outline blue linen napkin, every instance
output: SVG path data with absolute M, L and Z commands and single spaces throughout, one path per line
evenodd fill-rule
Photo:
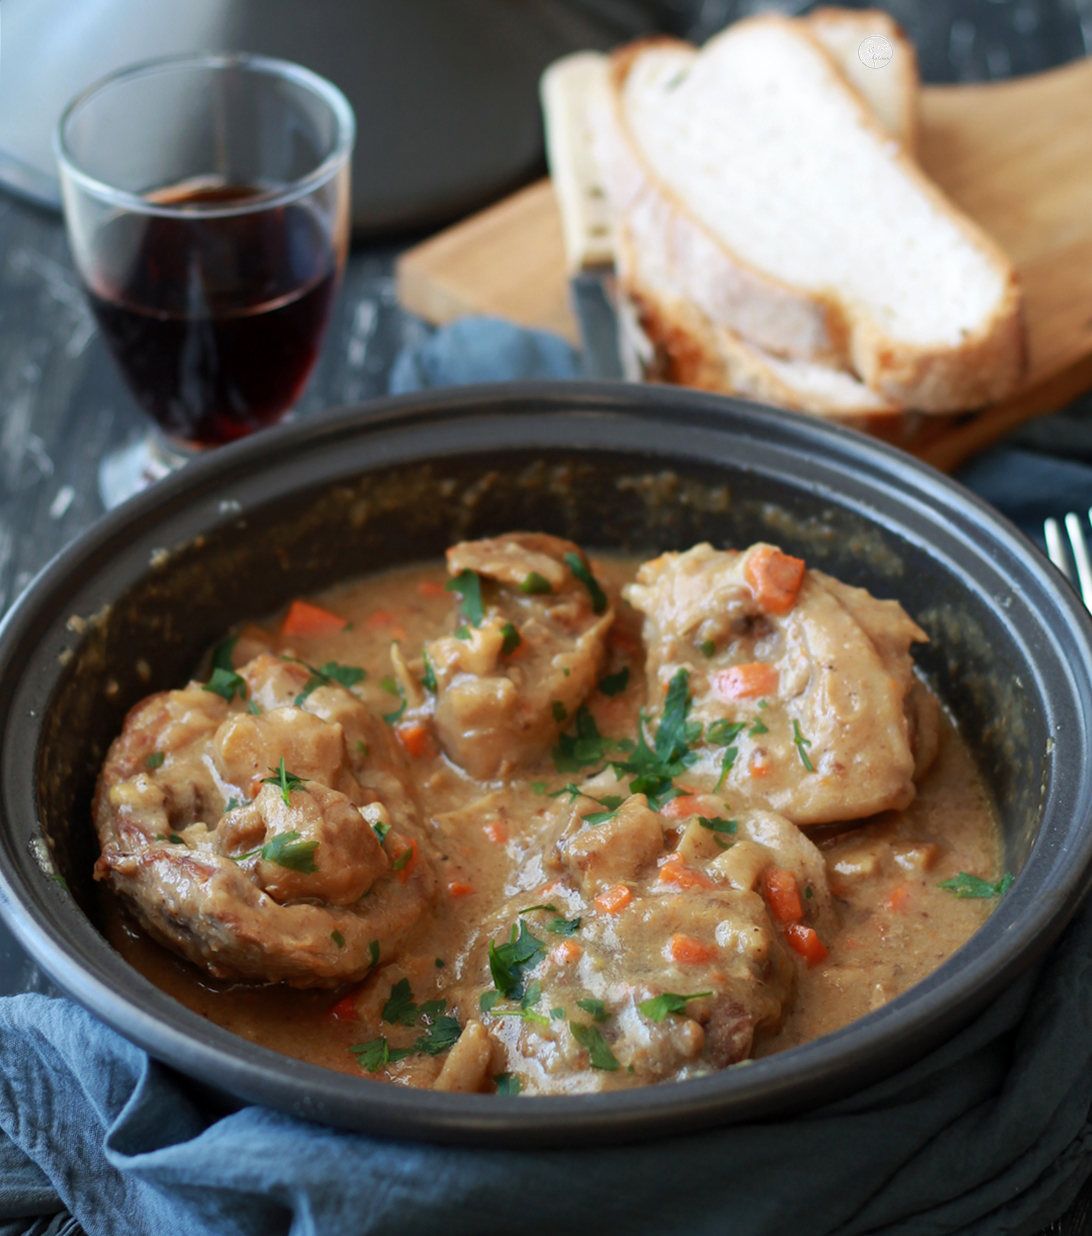
M 0 999 L 0 1236 L 106 1236 L 128 1232 L 172 1236 L 332 1236 L 437 1233 L 472 1236 L 500 1230 L 556 1236 L 574 1228 L 652 1236 L 683 1230 L 698 1236 L 944 1236 L 1029 1236 L 1068 1207 L 1092 1169 L 1092 905 L 1085 905 L 1043 967 L 1025 975 L 957 1037 L 893 1078 L 801 1118 L 717 1130 L 636 1146 L 544 1151 L 480 1150 L 399 1143 L 333 1130 L 252 1106 L 222 1118 L 202 1108 L 181 1079 L 65 999 L 28 995 Z M 490 319 L 457 322 L 397 359 L 391 391 L 495 379 L 578 376 L 580 359 L 563 340 Z M 961 477 L 1033 534 L 1041 517 L 1092 502 L 1092 469 L 1075 459 L 1051 460 L 1027 441 L 980 456 Z

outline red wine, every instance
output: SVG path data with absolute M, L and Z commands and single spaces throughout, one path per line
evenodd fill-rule
M 95 238 L 93 286 L 86 289 L 99 326 L 135 398 L 171 438 L 198 445 L 214 445 L 233 440 L 277 421 L 292 406 L 311 372 L 331 309 L 337 282 L 337 254 L 319 219 L 307 205 L 292 203 L 255 213 L 214 217 L 122 214 L 109 221 Z M 258 192 L 246 186 L 178 189 L 155 195 L 156 202 L 231 202 L 244 200 Z

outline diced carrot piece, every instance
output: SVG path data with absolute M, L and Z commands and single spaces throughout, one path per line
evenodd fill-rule
M 713 887 L 712 881 L 701 872 L 687 866 L 677 854 L 673 854 L 660 866 L 659 881 L 681 889 L 688 889 L 696 887 L 705 888 Z
M 436 752 L 429 729 L 423 722 L 408 722 L 395 727 L 396 736 L 407 753 L 413 758 L 432 758 Z
M 607 914 L 616 914 L 629 905 L 633 898 L 632 890 L 626 884 L 618 884 L 602 891 L 594 897 L 594 902 L 599 910 Z
M 444 597 L 447 593 L 444 585 L 434 581 L 428 580 L 418 582 L 417 591 L 422 598 L 433 599 Z
M 552 960 L 559 965 L 567 965 L 572 964 L 579 960 L 583 951 L 580 945 L 573 941 L 567 940 L 558 944 L 551 954 Z
M 766 613 L 785 614 L 793 607 L 805 573 L 805 561 L 791 556 L 771 546 L 761 546 L 749 555 L 744 565 L 744 577 L 752 589 L 757 603 Z
M 451 881 L 448 886 L 448 892 L 451 897 L 460 897 L 469 895 L 474 893 L 474 889 L 471 884 L 459 881 Z
M 777 668 L 763 662 L 755 662 L 731 667 L 716 674 L 714 681 L 715 691 L 722 699 L 729 700 L 767 696 L 777 692 L 779 681 L 779 672 Z
M 803 910 L 796 878 L 793 872 L 785 869 L 773 869 L 767 873 L 765 881 L 767 902 L 774 918 L 782 925 L 799 922 L 803 917 Z
M 757 756 L 750 761 L 748 769 L 750 777 L 757 779 L 761 779 L 771 774 L 773 765 L 765 759 Z
M 483 830 L 490 841 L 496 844 L 504 844 L 508 838 L 508 829 L 506 821 L 499 818 L 489 822 L 483 826 Z
M 684 793 L 668 802 L 660 809 L 660 814 L 670 819 L 680 819 L 703 813 L 703 805 L 702 796 L 688 792 Z
M 671 938 L 670 949 L 671 956 L 677 963 L 689 965 L 706 963 L 715 956 L 715 950 L 704 942 L 684 933 L 674 933 Z
M 903 912 L 907 907 L 910 900 L 910 895 L 908 890 L 905 885 L 898 885 L 891 892 L 884 903 L 885 908 L 890 912 Z
M 323 635 L 342 631 L 347 624 L 346 620 L 322 608 L 298 599 L 292 602 L 282 624 L 281 635 L 290 637 Z
M 404 864 L 399 867 L 397 874 L 401 883 L 405 883 L 416 865 L 418 857 L 417 841 L 411 840 L 408 846 L 403 847 L 393 855 L 392 864 L 401 862 L 406 852 L 410 851 L 409 858 L 404 860 Z
M 812 966 L 824 960 L 828 955 L 828 951 L 822 943 L 814 929 L 798 922 L 789 924 L 784 930 L 790 947 L 801 956 Z
M 351 993 L 338 1001 L 329 1009 L 328 1015 L 336 1020 L 353 1020 L 359 1017 L 355 994 Z
M 391 624 L 394 620 L 394 616 L 388 611 L 381 609 L 376 609 L 369 615 L 365 621 L 365 625 L 370 629 L 377 629 Z

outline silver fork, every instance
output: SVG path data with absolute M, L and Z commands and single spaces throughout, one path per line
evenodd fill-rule
M 1092 560 L 1090 556 L 1088 527 L 1092 522 L 1092 509 L 1089 509 L 1087 521 L 1073 511 L 1064 516 L 1065 531 L 1068 536 L 1070 550 L 1077 577 L 1075 582 L 1070 565 L 1070 555 L 1066 551 L 1061 526 L 1057 520 L 1049 518 L 1044 521 L 1044 533 L 1049 557 L 1052 562 L 1078 590 L 1087 608 L 1092 612 Z

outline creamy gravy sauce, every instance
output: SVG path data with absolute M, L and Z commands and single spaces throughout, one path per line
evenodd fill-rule
M 102 896 L 110 941 L 140 972 L 183 1004 L 235 1034 L 305 1061 L 359 1075 L 362 1068 L 349 1048 L 384 1034 L 393 1047 L 411 1045 L 421 1030 L 385 1023 L 381 1014 L 395 984 L 408 979 L 414 1002 L 442 999 L 461 1023 L 479 1016 L 480 993 L 489 986 L 488 949 L 527 906 L 548 902 L 558 909 L 523 916 L 558 963 L 550 994 L 570 1015 L 591 990 L 587 971 L 577 966 L 582 934 L 550 935 L 545 924 L 568 915 L 553 874 L 543 866 L 541 833 L 556 810 L 553 794 L 574 777 L 556 772 L 549 758 L 517 780 L 478 783 L 430 748 L 412 760 L 421 816 L 436 842 L 440 891 L 434 913 L 403 953 L 358 985 L 333 991 L 217 982 L 147 937 L 109 893 Z M 998 879 L 1001 843 L 989 800 L 966 748 L 948 719 L 942 718 L 940 753 L 909 809 L 883 813 L 845 831 L 810 830 L 824 857 L 839 922 L 823 934 L 828 957 L 814 965 L 794 954 L 795 995 L 778 1032 L 757 1037 L 753 1054 L 777 1052 L 827 1033 L 889 1001 L 931 972 L 967 940 L 993 909 L 992 900 L 958 899 L 937 884 L 964 871 Z M 353 690 L 378 714 L 396 709 L 400 698 L 390 690 L 392 640 L 412 659 L 438 633 L 451 630 L 453 604 L 442 564 L 397 570 L 332 589 L 314 601 L 350 621 L 343 632 L 289 640 L 278 634 L 280 621 L 243 630 L 238 647 L 267 647 L 316 665 L 332 661 L 365 669 L 368 677 Z M 597 693 L 587 701 L 602 735 L 634 735 L 645 698 L 639 614 L 616 599 L 618 615 L 609 668 L 630 667 L 627 689 L 612 697 Z M 624 1069 L 564 1077 L 564 1022 L 542 1008 L 552 1025 L 536 1042 L 544 1060 L 521 1062 L 525 1091 L 615 1088 L 646 1080 Z M 420 1052 L 372 1074 L 402 1084 L 431 1085 L 443 1060 Z M 505 1075 L 519 1058 L 521 1022 L 516 1018 L 491 1025 L 496 1041 L 490 1075 Z M 639 563 L 598 555 L 594 571 L 614 598 Z M 707 1069 L 688 1068 L 675 1076 L 696 1076 Z

